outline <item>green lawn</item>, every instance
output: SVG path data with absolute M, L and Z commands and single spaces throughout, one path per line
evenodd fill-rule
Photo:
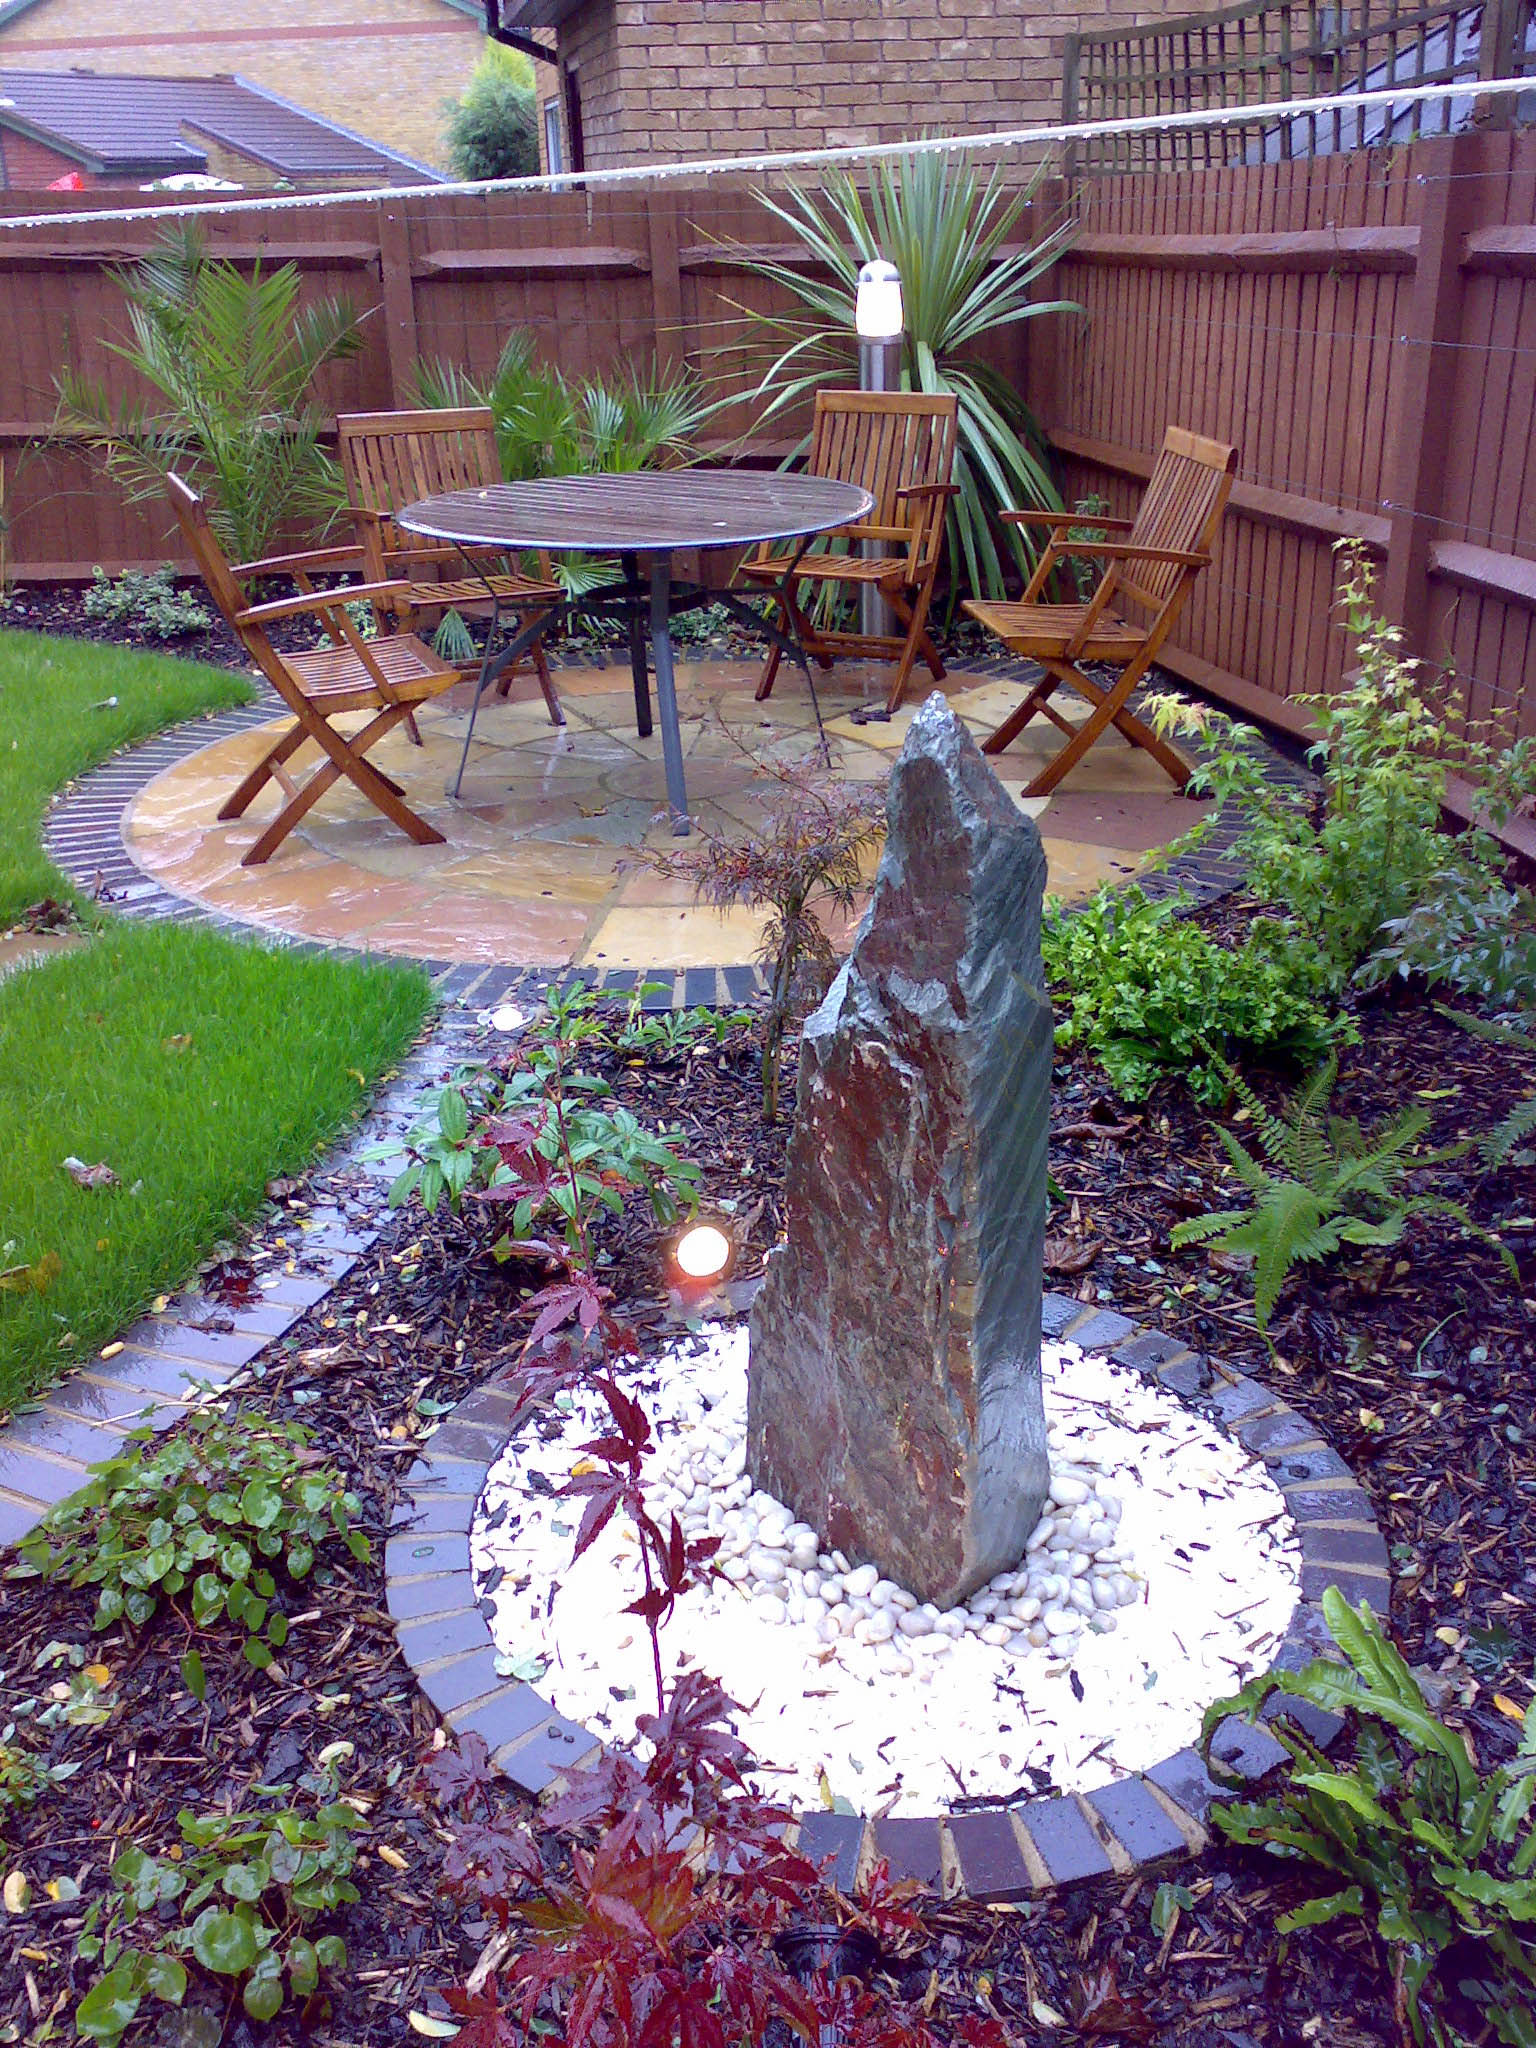
M 268 1179 L 299 1170 L 359 1115 L 375 1082 L 415 1038 L 431 1002 L 422 973 L 267 950 L 194 928 L 107 921 L 89 943 L 0 981 L 0 1409 L 37 1390 L 113 1336 L 158 1294 L 183 1283 L 218 1240 L 259 1211 Z M 37 847 L 38 820 L 53 788 L 132 738 L 247 694 L 240 677 L 174 660 L 0 632 L 0 928 L 38 897 L 70 893 Z M 82 1189 L 63 1166 L 66 1157 L 112 1169 L 115 1184 Z
M 40 851 L 39 826 L 48 801 L 57 789 L 125 745 L 190 717 L 250 701 L 255 692 L 250 678 L 208 665 L 28 633 L 0 630 L 0 931 L 41 897 L 75 895 Z

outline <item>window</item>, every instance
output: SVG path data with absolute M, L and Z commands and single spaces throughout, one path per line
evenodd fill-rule
M 546 163 L 549 174 L 558 176 L 564 169 L 559 103 L 558 99 L 552 97 L 543 103 L 543 117 Z

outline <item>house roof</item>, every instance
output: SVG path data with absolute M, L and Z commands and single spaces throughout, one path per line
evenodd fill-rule
M 53 72 L 0 68 L 0 124 L 39 139 L 95 172 L 159 176 L 207 170 L 206 143 L 219 144 L 298 184 L 359 177 L 384 183 L 440 182 L 442 175 L 421 162 L 372 142 L 239 76 L 154 77 L 80 71 Z
M 500 0 L 500 24 L 504 30 L 525 32 L 537 28 L 557 28 L 584 4 L 587 0 Z

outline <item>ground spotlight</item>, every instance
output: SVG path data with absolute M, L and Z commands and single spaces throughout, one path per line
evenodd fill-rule
M 728 1231 L 711 1222 L 696 1222 L 684 1230 L 675 1240 L 671 1248 L 671 1261 L 677 1282 L 682 1285 L 696 1285 L 718 1282 L 726 1277 L 734 1260 L 735 1243 Z

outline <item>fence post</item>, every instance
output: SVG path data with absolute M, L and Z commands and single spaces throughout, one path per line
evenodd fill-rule
M 1069 125 L 1076 122 L 1079 117 L 1082 36 L 1075 32 L 1065 36 L 1063 53 L 1062 124 Z M 1076 145 L 1069 141 L 1063 151 L 1063 178 L 1069 187 L 1074 180 L 1076 171 Z
M 403 199 L 376 201 L 376 229 L 380 255 L 381 282 L 391 402 L 396 409 L 404 403 L 418 350 L 412 271 L 410 224 Z
M 1484 0 L 1478 50 L 1478 74 L 1480 81 L 1517 76 L 1517 55 L 1521 46 L 1521 35 L 1527 0 Z M 1487 129 L 1511 127 L 1514 121 L 1516 103 L 1511 95 L 1487 96 L 1478 101 L 1476 111 L 1480 125 Z
M 1434 538 L 1449 453 L 1457 359 L 1455 349 L 1462 325 L 1464 286 L 1460 267 L 1464 240 L 1478 213 L 1478 172 L 1486 153 L 1483 137 L 1464 132 L 1441 142 L 1428 138 L 1415 146 L 1428 163 L 1418 177 L 1421 196 L 1417 266 L 1397 344 L 1405 354 L 1388 423 L 1383 468 L 1383 509 L 1389 514 L 1389 536 L 1382 590 L 1383 612 L 1402 628 L 1409 655 L 1427 656 L 1430 544 Z
M 679 254 L 679 202 L 676 193 L 664 186 L 645 193 L 650 263 L 654 344 L 658 363 L 668 369 L 680 367 L 687 356 L 684 340 L 681 276 Z

